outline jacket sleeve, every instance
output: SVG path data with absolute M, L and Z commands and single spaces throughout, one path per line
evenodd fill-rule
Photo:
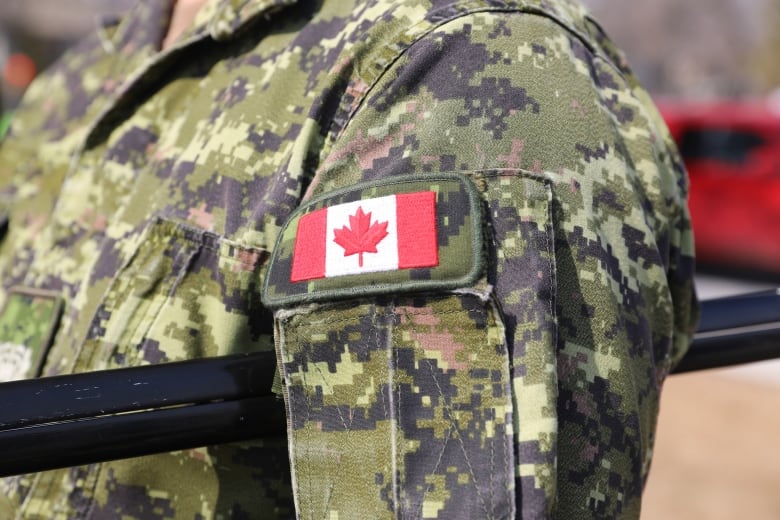
M 405 284 L 372 291 L 370 278 L 329 280 L 350 295 L 288 304 L 276 311 L 276 333 L 289 420 L 290 447 L 297 506 L 302 517 L 338 514 L 377 517 L 413 515 L 428 518 L 582 518 L 586 517 L 637 518 L 652 448 L 661 382 L 687 346 L 696 316 L 692 287 L 692 245 L 684 173 L 663 124 L 629 73 L 616 65 L 593 39 L 539 13 L 471 13 L 445 23 L 412 44 L 373 82 L 352 82 L 349 90 L 353 103 L 342 116 L 344 126 L 329 143 L 307 196 L 319 207 L 336 203 L 328 196 L 397 179 L 399 184 L 430 180 L 449 172 L 465 179 L 478 194 L 479 204 L 468 211 L 437 198 L 440 223 L 468 216 L 480 221 L 482 262 L 478 276 L 457 286 Z M 464 225 L 438 237 L 441 262 L 470 255 L 474 243 L 459 239 Z

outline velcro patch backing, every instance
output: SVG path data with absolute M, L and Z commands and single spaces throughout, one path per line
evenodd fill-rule
M 263 291 L 263 303 L 271 308 L 354 297 L 465 287 L 474 283 L 482 274 L 482 227 L 479 195 L 470 180 L 460 174 L 432 174 L 398 177 L 358 185 L 332 192 L 310 201 L 294 212 L 281 231 L 270 262 Z

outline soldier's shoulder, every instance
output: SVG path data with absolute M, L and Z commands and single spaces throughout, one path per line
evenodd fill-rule
M 452 19 L 472 13 L 485 12 L 506 13 L 507 15 L 518 12 L 547 17 L 554 20 L 564 27 L 586 36 L 593 35 L 592 25 L 593 20 L 587 8 L 577 0 L 425 0 L 376 0 L 374 9 L 365 9 L 360 11 L 361 16 L 376 17 L 376 21 L 400 20 L 412 26 L 426 23 L 434 25 L 444 23 Z
M 350 34 L 348 39 L 356 44 L 378 49 L 387 55 L 403 51 L 409 45 L 435 31 L 446 30 L 448 24 L 471 16 L 489 13 L 495 15 L 489 18 L 494 21 L 507 17 L 515 17 L 519 14 L 526 15 L 529 21 L 541 17 L 553 22 L 548 26 L 553 30 L 566 33 L 578 39 L 590 50 L 613 58 L 604 48 L 602 41 L 606 39 L 603 31 L 583 4 L 576 0 L 377 0 L 367 3 L 354 0 L 354 8 L 346 10 L 343 6 L 335 8 L 342 13 L 349 13 L 349 21 L 344 27 Z M 335 4 L 344 0 L 331 0 L 331 6 Z M 327 2 L 324 11 L 329 9 Z
M 432 22 L 443 21 L 469 13 L 486 11 L 501 12 L 524 12 L 554 18 L 564 25 L 581 30 L 586 28 L 590 14 L 585 5 L 576 0 L 385 0 L 376 0 L 367 4 L 372 7 L 353 10 L 363 17 L 376 17 L 383 20 L 394 19 L 401 19 L 407 22 L 421 22 L 425 20 Z M 366 3 L 355 2 L 356 6 Z

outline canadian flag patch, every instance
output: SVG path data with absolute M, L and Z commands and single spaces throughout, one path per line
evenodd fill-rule
M 298 223 L 294 244 L 290 282 L 297 282 L 355 274 L 404 269 L 431 267 L 439 265 L 436 220 L 436 191 L 422 191 L 411 193 L 404 193 L 345 203 L 315 210 L 301 217 Z

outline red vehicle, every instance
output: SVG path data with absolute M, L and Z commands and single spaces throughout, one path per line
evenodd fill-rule
M 780 274 L 780 111 L 773 111 L 768 104 L 755 102 L 669 103 L 660 102 L 660 109 L 679 147 L 690 176 L 690 205 L 696 242 L 696 253 L 701 264 Z

